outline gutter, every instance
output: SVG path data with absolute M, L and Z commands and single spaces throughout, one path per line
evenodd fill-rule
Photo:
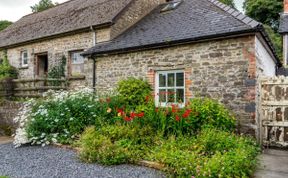
M 258 32 L 262 35 L 264 40 L 265 40 L 273 54 L 275 59 L 275 63 L 276 63 L 278 67 L 281 67 L 282 65 L 276 53 L 272 43 L 270 39 L 265 31 L 264 27 L 261 25 L 259 25 L 252 29 L 251 29 L 234 32 L 232 32 L 221 34 L 212 35 L 193 38 L 191 38 L 179 40 L 169 42 L 169 41 L 165 42 L 150 44 L 139 46 L 130 47 L 101 51 L 88 51 L 81 54 L 86 57 L 103 56 L 111 54 L 120 54 L 145 50 L 149 50 L 159 48 L 172 47 L 178 45 L 192 44 L 193 43 L 208 41 L 219 39 L 223 39 L 235 37 L 244 36 L 251 34 L 254 34 Z M 110 43 L 114 41 L 112 39 L 112 41 Z
M 230 37 L 246 36 L 246 35 L 255 33 L 255 29 L 251 29 L 247 30 L 244 30 L 236 32 L 230 32 L 225 34 L 221 34 L 205 36 L 193 38 L 183 39 L 174 41 L 170 41 L 145 45 L 123 48 L 112 50 L 98 51 L 93 52 L 93 51 L 90 52 L 88 51 L 81 54 L 86 57 L 89 56 L 93 57 L 94 56 L 102 56 L 112 54 L 118 54 L 127 53 L 133 51 L 133 52 L 143 50 L 148 50 L 158 48 L 162 48 L 174 46 L 194 43 L 206 41 L 209 41 L 217 39 L 224 39 Z

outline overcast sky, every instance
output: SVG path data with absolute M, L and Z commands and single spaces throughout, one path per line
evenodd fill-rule
M 0 0 L 0 20 L 8 20 L 14 22 L 18 20 L 23 16 L 28 14 L 31 13 L 31 8 L 29 7 L 39 2 L 39 0 Z M 238 9 L 240 9 L 242 8 L 242 4 L 244 0 L 234 0 Z M 53 0 L 53 2 L 57 2 L 61 3 L 69 0 Z

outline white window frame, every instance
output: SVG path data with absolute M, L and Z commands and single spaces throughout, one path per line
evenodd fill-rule
M 160 71 L 156 72 L 155 81 L 155 105 L 158 107 L 167 107 L 173 105 L 171 104 L 175 104 L 179 106 L 180 107 L 185 107 L 186 98 L 185 94 L 186 90 L 185 81 L 185 74 L 184 70 L 168 70 L 166 71 Z M 159 102 L 159 95 L 160 97 L 159 90 L 161 89 L 183 89 L 184 91 L 184 101 L 181 103 L 168 103 Z M 174 73 L 175 77 L 175 83 L 173 87 L 167 87 L 169 86 L 163 87 L 159 87 L 159 75 L 162 74 L 166 75 L 166 84 L 168 81 L 168 74 L 172 74 L 170 73 Z M 175 85 L 177 84 L 176 78 L 176 74 L 179 73 L 183 73 L 183 86 L 180 87 Z M 166 99 L 168 102 L 168 95 L 166 95 Z M 176 93 L 175 94 L 176 96 Z
M 27 50 L 23 50 L 22 52 L 21 50 L 21 67 L 28 67 L 29 63 L 28 65 L 29 62 L 28 61 L 29 58 L 28 55 L 28 51 Z M 26 64 L 24 63 L 25 61 L 26 58 L 27 63 Z M 24 55 L 25 53 L 27 57 L 25 58 Z
M 82 50 L 75 50 L 77 51 L 72 51 L 70 52 L 71 64 L 77 64 L 75 65 L 80 64 L 84 64 L 84 62 L 85 58 L 82 56 L 83 60 L 83 62 L 74 62 L 73 57 L 74 54 L 77 53 L 81 53 L 84 51 Z M 81 56 L 81 55 L 80 54 L 80 56 Z

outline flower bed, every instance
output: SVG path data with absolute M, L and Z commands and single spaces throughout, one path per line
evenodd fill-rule
M 118 95 L 102 97 L 97 96 L 89 89 L 67 92 L 47 93 L 46 99 L 29 101 L 16 120 L 21 123 L 17 131 L 15 139 L 15 146 L 30 143 L 44 146 L 53 143 L 59 143 L 74 144 L 80 148 L 79 159 L 88 162 L 95 162 L 107 165 L 130 163 L 136 163 L 142 160 L 153 161 L 163 165 L 165 171 L 175 176 L 218 177 L 243 177 L 251 175 L 256 163 L 255 158 L 259 150 L 255 143 L 252 139 L 233 134 L 235 126 L 235 119 L 226 108 L 216 101 L 210 99 L 196 98 L 190 101 L 184 108 L 179 108 L 176 104 L 166 108 L 159 108 L 155 106 L 153 98 L 143 94 L 150 90 L 144 82 L 134 79 L 129 79 L 128 86 L 120 83 Z M 135 96 L 127 99 L 129 92 L 138 93 L 139 99 L 134 100 Z M 124 90 L 131 85 L 133 89 Z

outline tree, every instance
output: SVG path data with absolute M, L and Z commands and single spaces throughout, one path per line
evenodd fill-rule
M 0 31 L 4 30 L 5 29 L 12 24 L 12 22 L 5 20 L 4 21 L 0 21 Z
M 274 45 L 276 52 L 277 56 L 281 59 L 283 59 L 283 54 L 282 47 L 283 49 L 282 42 L 282 37 L 279 33 L 275 32 L 274 31 L 269 25 L 264 25 L 265 30 L 270 38 L 272 42 Z
M 33 6 L 31 6 L 32 12 L 40 12 L 53 7 L 59 3 L 55 3 L 55 4 L 50 0 L 40 0 L 38 4 L 36 4 Z
M 234 0 L 218 0 L 221 2 L 225 4 L 234 8 L 235 8 L 235 5 Z
M 272 27 L 275 32 L 277 31 L 279 27 L 279 23 L 280 15 L 279 15 L 283 10 L 283 0 L 245 0 L 244 5 L 245 13 L 252 18 L 264 24 L 266 24 Z
M 274 46 L 276 50 L 277 55 L 281 60 L 283 58 L 282 49 L 283 51 L 282 40 L 281 36 L 278 32 L 280 19 L 280 14 L 283 10 L 283 0 L 245 0 L 244 5 L 245 14 L 256 20 L 264 24 L 264 27 Z

